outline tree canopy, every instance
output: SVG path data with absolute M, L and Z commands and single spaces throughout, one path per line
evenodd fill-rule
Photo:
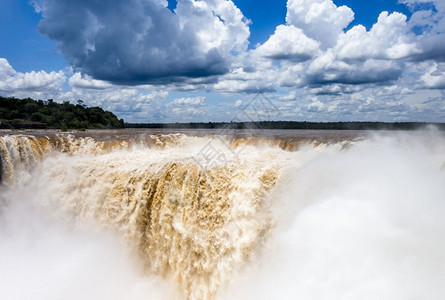
M 60 103 L 55 102 L 51 99 L 46 101 L 40 100 L 34 100 L 30 98 L 20 99 L 12 97 L 0 97 L 0 128 L 37 128 L 60 129 L 101 129 L 124 128 L 124 120 L 116 117 L 112 112 L 106 111 L 99 107 L 87 107 L 82 100 L 77 100 L 77 104 L 72 104 L 67 101 Z

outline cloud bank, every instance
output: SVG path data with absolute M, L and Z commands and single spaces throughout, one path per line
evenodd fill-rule
M 257 63 L 255 71 L 244 72 L 243 82 L 253 77 L 256 72 L 270 74 L 277 86 L 284 87 L 308 88 L 315 92 L 336 94 L 340 92 L 357 91 L 356 86 L 360 91 L 371 87 L 395 85 L 408 86 L 415 84 L 419 87 L 434 89 L 443 89 L 441 65 L 445 58 L 445 5 L 440 1 L 406 0 L 402 2 L 409 6 L 413 13 L 409 21 L 406 15 L 396 12 L 390 13 L 382 11 L 375 23 L 369 31 L 361 24 L 345 30 L 355 16 L 352 10 L 345 6 L 336 6 L 332 0 L 288 0 L 287 7 L 286 24 L 279 25 L 273 35 L 263 44 L 251 52 L 250 56 L 257 61 L 268 60 L 273 63 Z M 423 62 L 430 64 L 429 68 L 422 70 L 418 66 Z M 230 75 L 226 75 L 227 80 L 231 79 Z M 267 84 L 262 85 L 267 88 Z M 425 6 L 426 1 L 429 5 Z
M 336 6 L 332 0 L 288 0 L 287 5 L 286 23 L 279 25 L 269 39 L 255 49 L 248 49 L 249 22 L 232 1 L 222 0 L 197 1 L 193 0 L 179 0 L 173 13 L 167 7 L 167 0 L 113 0 L 108 2 L 55 0 L 33 1 L 36 10 L 42 13 L 42 19 L 39 25 L 40 32 L 56 42 L 58 48 L 79 75 L 72 79 L 74 85 L 83 86 L 82 80 L 85 76 L 119 85 L 173 85 L 188 90 L 206 87 L 218 91 L 234 92 L 273 91 L 280 87 L 309 88 L 324 93 L 355 90 L 352 86 L 358 86 L 363 89 L 373 86 L 386 86 L 395 84 L 412 86 L 413 82 L 405 82 L 404 73 L 413 72 L 416 85 L 431 89 L 442 89 L 441 63 L 445 62 L 445 5 L 439 0 L 402 0 L 413 12 L 409 20 L 405 14 L 382 12 L 372 27 L 368 30 L 360 24 L 346 30 L 354 18 L 354 13 L 348 6 Z M 414 70 L 419 62 L 429 62 L 435 65 L 422 71 Z M 96 82 L 91 88 L 102 88 L 105 83 Z M 440 71 L 431 71 L 434 66 Z
M 82 99 L 89 105 L 99 105 L 111 110 L 131 122 L 164 122 L 182 120 L 231 120 L 235 99 L 248 102 L 251 94 L 260 91 L 267 93 L 276 99 L 285 119 L 323 121 L 335 120 L 426 121 L 445 121 L 445 3 L 441 0 L 399 0 L 411 10 L 411 16 L 396 12 L 382 11 L 372 26 L 350 25 L 354 18 L 354 13 L 348 6 L 338 6 L 331 0 L 287 0 L 286 22 L 277 26 L 272 35 L 263 43 L 248 49 L 249 28 L 250 22 L 231 0 L 179 0 L 173 12 L 167 8 L 167 0 L 115 0 L 105 1 L 32 0 L 32 6 L 43 16 L 39 26 L 40 32 L 56 42 L 58 49 L 72 66 L 71 71 L 47 72 L 42 71 L 23 73 L 14 70 L 5 59 L 0 60 L 0 94 L 21 97 L 54 98 L 60 101 Z
M 38 27 L 40 32 L 56 42 L 60 51 L 76 71 L 90 75 L 95 79 L 108 81 L 115 84 L 132 85 L 151 83 L 180 82 L 190 78 L 208 77 L 228 73 L 233 53 L 246 51 L 249 32 L 248 21 L 232 1 L 220 0 L 203 1 L 179 0 L 174 13 L 167 8 L 167 1 L 155 0 L 123 0 L 101 1 L 42 0 L 38 7 L 43 17 Z
M 62 89 L 62 87 L 66 80 L 65 74 L 61 71 L 48 73 L 44 71 L 35 71 L 23 73 L 15 71 L 13 68 L 5 58 L 0 58 L 0 94 L 8 94 L 13 93 L 17 95 L 23 94 L 25 97 L 29 93 L 59 93 Z

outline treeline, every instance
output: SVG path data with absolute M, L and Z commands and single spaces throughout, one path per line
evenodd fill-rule
M 262 121 L 260 122 L 220 122 L 198 123 L 153 123 L 149 124 L 139 123 L 125 123 L 125 128 L 158 128 L 181 129 L 221 129 L 225 128 L 236 129 L 289 129 L 312 130 L 414 130 L 423 128 L 429 125 L 432 125 L 442 130 L 445 130 L 445 123 L 439 123 L 405 122 L 397 122 L 393 123 L 383 122 L 309 122 L 287 121 Z
M 21 99 L 10 97 L 0 97 L 0 128 L 13 129 L 29 128 L 50 129 L 60 129 L 64 130 L 71 129 L 81 129 L 79 130 L 89 129 L 124 128 L 124 120 L 116 117 L 112 112 L 106 111 L 99 107 L 87 107 L 82 100 L 78 100 L 76 105 L 67 101 L 62 103 L 55 102 L 51 99 L 46 101 L 40 100 L 34 100 L 30 98 Z

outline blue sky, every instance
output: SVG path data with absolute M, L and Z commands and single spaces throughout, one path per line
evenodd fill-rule
M 99 105 L 130 122 L 230 121 L 241 107 L 250 101 L 258 91 L 263 92 L 280 109 L 274 119 L 320 121 L 430 121 L 445 122 L 445 4 L 440 0 L 378 0 L 370 1 L 348 0 L 271 0 L 267 1 L 235 0 L 181 1 L 149 0 L 76 1 L 62 0 L 1 0 L 0 5 L 0 95 L 69 101 L 83 100 L 90 105 Z

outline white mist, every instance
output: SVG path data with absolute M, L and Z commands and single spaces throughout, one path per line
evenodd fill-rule
M 34 299 L 38 300 L 65 299 L 71 300 L 86 299 L 176 299 L 175 293 L 171 286 L 158 277 L 145 274 L 139 266 L 138 259 L 131 255 L 122 240 L 114 234 L 96 230 L 83 230 L 75 229 L 71 224 L 53 216 L 53 212 L 39 205 L 39 199 L 33 199 L 33 194 L 39 192 L 25 186 L 6 193 L 9 199 L 15 199 L 7 206 L 1 209 L 0 218 L 0 298 L 6 300 L 25 300 Z
M 445 299 L 445 192 L 445 140 L 434 132 L 425 131 L 411 134 L 402 134 L 387 136 L 375 136 L 369 140 L 358 143 L 346 151 L 326 150 L 313 157 L 312 148 L 299 152 L 301 160 L 306 161 L 301 167 L 290 167 L 283 179 L 278 191 L 274 194 L 273 207 L 277 227 L 266 248 L 255 262 L 233 282 L 224 295 L 226 299 L 373 299 Z

